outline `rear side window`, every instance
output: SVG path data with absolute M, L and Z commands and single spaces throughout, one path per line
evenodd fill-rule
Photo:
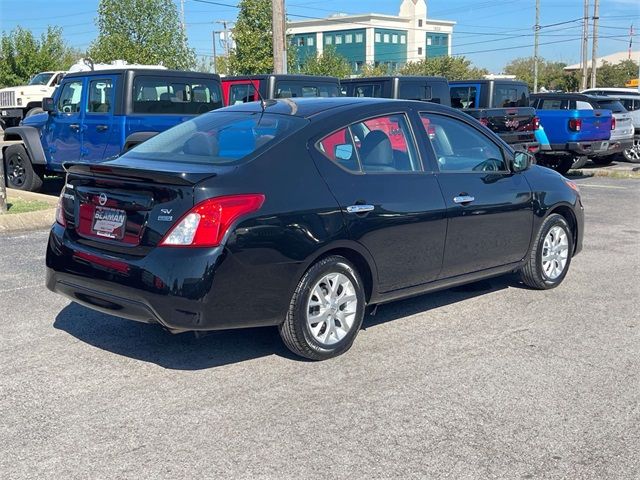
M 496 84 L 494 88 L 493 108 L 525 107 L 529 106 L 529 95 L 528 88 L 523 85 L 516 85 Z
M 614 113 L 623 113 L 627 111 L 619 100 L 600 100 L 597 102 L 599 108 L 602 109 L 610 110 Z
M 230 86 L 229 93 L 229 105 L 232 105 L 250 102 L 255 100 L 255 88 L 253 84 L 249 83 L 245 84 L 235 84 Z
M 404 114 L 377 117 L 352 124 L 325 137 L 317 143 L 317 147 L 328 159 L 348 170 L 360 173 L 391 173 L 420 171 L 420 166 L 415 147 L 409 129 L 407 120 Z
M 639 110 L 640 108 L 640 99 L 637 100 L 633 99 L 621 99 L 620 101 L 626 109 L 628 111 L 632 111 Z
M 275 98 L 288 98 L 311 97 L 335 97 L 340 96 L 340 90 L 337 84 L 331 83 L 311 83 L 287 81 L 281 81 L 276 84 Z
M 363 85 L 355 85 L 354 90 L 353 97 L 369 97 L 378 98 L 382 97 L 382 89 L 380 84 L 367 84 Z
M 75 113 L 80 112 L 80 105 L 82 94 L 82 80 L 78 81 L 71 81 L 64 84 L 60 95 L 58 99 L 57 106 L 58 111 L 65 113 Z
M 406 82 L 400 82 L 399 89 L 399 94 L 398 98 L 402 99 L 430 101 L 432 98 L 432 90 L 431 86 L 413 82 L 412 83 Z
M 195 163 L 221 165 L 235 163 L 259 149 L 287 137 L 307 124 L 307 120 L 297 117 L 265 113 L 250 113 L 246 112 L 224 113 L 214 112 L 196 117 L 158 134 L 124 154 L 134 158 L 177 163 Z
M 433 148 L 440 170 L 444 172 L 498 172 L 507 170 L 507 166 L 501 149 L 485 135 L 476 129 L 457 119 L 435 114 L 421 113 L 422 124 Z
M 451 107 L 461 109 L 468 108 L 476 108 L 477 87 L 473 86 L 462 86 L 458 87 L 450 87 L 451 103 Z
M 101 79 L 97 80 L 92 80 L 89 84 L 87 112 L 92 113 L 108 113 L 112 111 L 113 93 L 113 85 L 111 79 Z
M 569 107 L 569 102 L 565 99 L 558 99 L 544 98 L 539 100 L 538 107 L 536 108 L 543 110 L 567 110 Z
M 218 83 L 214 81 L 195 79 L 190 80 L 184 78 L 170 77 L 137 76 L 134 81 L 133 102 L 133 112 L 145 114 L 200 114 L 217 108 L 222 107 L 220 89 Z

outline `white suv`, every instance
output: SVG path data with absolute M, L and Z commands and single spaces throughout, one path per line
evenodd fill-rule
M 66 72 L 58 71 L 51 72 L 43 72 L 36 75 L 32 78 L 28 85 L 0 89 L 0 128 L 18 125 L 22 119 L 32 114 L 37 113 L 42 111 L 42 99 L 45 97 L 51 97 L 54 91 Z

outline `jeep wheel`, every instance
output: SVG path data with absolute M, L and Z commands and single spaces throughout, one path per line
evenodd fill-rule
M 563 175 L 567 173 L 572 166 L 574 162 L 574 158 L 566 155 L 557 155 L 553 156 L 545 156 L 543 165 L 556 171 Z
M 23 145 L 11 145 L 4 151 L 4 156 L 6 183 L 7 187 L 27 191 L 37 191 L 41 188 L 43 183 L 42 179 L 34 170 L 28 155 Z
M 606 156 L 599 156 L 591 158 L 592 162 L 597 165 L 601 166 L 605 166 L 609 165 L 613 162 L 614 158 L 614 155 L 608 155 Z
M 623 151 L 623 155 L 625 160 L 632 163 L 640 163 L 640 139 L 634 139 L 633 146 L 630 148 Z

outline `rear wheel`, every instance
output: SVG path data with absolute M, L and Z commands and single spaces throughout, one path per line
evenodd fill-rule
M 623 156 L 626 161 L 633 163 L 640 163 L 640 139 L 635 139 L 632 147 L 623 151 Z
M 340 256 L 329 256 L 311 266 L 300 281 L 293 295 L 285 321 L 279 328 L 280 334 L 285 344 L 293 352 L 311 360 L 323 360 L 337 356 L 347 351 L 351 346 L 362 324 L 365 307 L 365 297 L 362 282 L 357 271 L 346 259 Z
M 614 155 L 609 155 L 607 156 L 600 156 L 594 157 L 590 160 L 592 160 L 594 164 L 601 166 L 606 166 L 611 164 L 614 159 Z
M 574 169 L 579 169 L 585 166 L 588 161 L 588 157 L 584 156 L 575 156 L 577 157 L 573 157 L 573 162 L 571 168 Z
M 38 191 L 42 186 L 43 182 L 41 177 L 35 172 L 28 155 L 23 145 L 11 145 L 5 150 L 4 155 L 6 183 L 7 187 L 27 191 Z
M 562 174 L 563 175 L 567 173 L 572 166 L 574 162 L 574 158 L 566 155 L 556 155 L 554 156 L 546 155 L 542 164 Z
M 527 262 L 521 269 L 521 279 L 528 286 L 535 289 L 550 289 L 559 285 L 565 277 L 568 270 L 573 252 L 573 238 L 571 230 L 565 218 L 558 214 L 551 214 L 542 224 L 528 257 Z

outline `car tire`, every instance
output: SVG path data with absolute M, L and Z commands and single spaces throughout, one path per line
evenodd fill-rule
M 640 163 L 640 139 L 634 139 L 633 146 L 629 149 L 624 150 L 622 153 L 623 156 L 626 161 L 632 163 Z
M 614 158 L 614 155 L 608 155 L 606 156 L 602 156 L 594 157 L 591 159 L 594 164 L 601 166 L 605 166 L 609 165 L 613 162 Z
M 23 145 L 11 145 L 4 151 L 4 162 L 6 185 L 9 188 L 27 191 L 38 191 L 42 187 L 43 181 L 41 177 L 34 170 L 27 152 Z
M 571 168 L 574 162 L 574 157 L 563 155 L 558 155 L 556 156 L 546 156 L 545 160 L 542 164 L 554 170 L 563 175 L 565 175 Z
M 280 335 L 285 344 L 293 353 L 311 360 L 323 360 L 335 357 L 347 351 L 351 346 L 361 327 L 364 316 L 366 299 L 362 282 L 357 270 L 342 256 L 328 256 L 313 264 L 301 278 L 292 297 L 285 321 L 279 327 Z
M 573 253 L 573 234 L 565 218 L 558 214 L 550 214 L 542 224 L 524 265 L 520 272 L 522 281 L 531 288 L 541 290 L 555 288 L 563 281 L 568 271 Z
M 27 118 L 31 116 L 39 113 L 43 113 L 44 111 L 42 108 L 38 107 L 34 107 L 27 111 L 24 117 L 25 118 Z
M 573 162 L 571 166 L 571 169 L 579 169 L 583 167 L 587 164 L 588 160 L 588 156 L 577 156 L 572 159 Z

